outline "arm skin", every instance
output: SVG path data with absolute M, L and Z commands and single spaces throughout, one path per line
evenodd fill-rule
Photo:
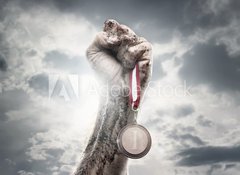
M 114 43 L 109 41 L 105 32 L 99 32 L 92 43 L 87 50 L 87 58 L 90 64 L 96 73 L 102 80 L 102 82 L 110 87 L 115 86 L 120 86 L 125 94 L 112 95 L 106 88 L 107 96 L 102 96 L 100 100 L 100 105 L 94 129 L 86 147 L 81 161 L 74 175 L 127 175 L 127 160 L 129 159 L 119 152 L 117 145 L 117 137 L 120 130 L 127 124 L 133 121 L 133 113 L 129 106 L 129 97 L 127 96 L 128 90 L 129 74 L 132 68 L 129 68 L 129 64 L 134 64 L 139 63 L 141 86 L 141 94 L 143 94 L 151 75 L 152 63 L 152 51 L 151 44 L 146 41 L 145 39 L 141 38 L 141 42 L 129 49 L 129 55 L 125 55 L 125 62 L 120 62 L 112 52 Z M 138 57 L 131 57 L 138 52 Z

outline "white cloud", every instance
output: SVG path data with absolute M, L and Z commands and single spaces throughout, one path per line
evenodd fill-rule
M 8 62 L 10 66 L 10 76 L 2 84 L 7 88 L 23 88 L 31 94 L 32 102 L 28 107 L 13 111 L 8 111 L 9 122 L 19 120 L 34 118 L 36 123 L 32 123 L 36 128 L 44 126 L 46 130 L 39 132 L 33 134 L 29 141 L 31 145 L 26 152 L 30 161 L 46 160 L 54 157 L 49 150 L 58 150 L 63 151 L 57 161 L 61 165 L 50 169 L 56 175 L 60 172 L 70 172 L 75 164 L 79 161 L 80 154 L 87 140 L 86 135 L 89 135 L 91 128 L 94 124 L 94 120 L 97 108 L 96 96 L 82 93 L 80 102 L 74 103 L 70 103 L 57 99 L 52 99 L 52 101 L 45 97 L 41 97 L 30 90 L 25 82 L 26 77 L 31 76 L 39 72 L 46 72 L 51 71 L 43 61 L 45 54 L 50 51 L 57 50 L 71 57 L 78 56 L 84 56 L 86 47 L 88 46 L 97 29 L 85 19 L 68 14 L 64 14 L 54 9 L 37 8 L 24 11 L 18 7 L 14 6 L 8 6 L 8 15 L 3 22 L 0 23 L 0 31 L 3 31 L 3 27 L 10 21 L 9 26 L 4 33 L 8 44 L 11 50 Z M 143 159 L 131 161 L 131 168 L 136 174 L 145 173 L 158 175 L 160 170 L 163 175 L 178 174 L 198 174 L 206 174 L 206 167 L 199 167 L 194 170 L 190 168 L 176 168 L 173 161 L 169 158 L 185 146 L 180 144 L 180 141 L 169 138 L 169 133 L 177 130 L 177 134 L 184 134 L 189 133 L 183 128 L 192 127 L 196 130 L 191 133 L 208 142 L 209 145 L 239 144 L 238 134 L 240 133 L 238 116 L 240 109 L 235 103 L 232 96 L 228 94 L 213 94 L 206 86 L 199 86 L 192 89 L 192 96 L 188 95 L 180 97 L 173 95 L 170 97 L 164 93 L 146 97 L 139 118 L 139 123 L 142 124 L 152 121 L 158 120 L 161 122 L 155 122 L 148 128 L 152 134 L 153 142 L 153 146 L 151 152 Z M 237 32 L 239 25 L 233 22 L 229 28 L 220 28 L 213 30 L 208 33 L 199 30 L 196 34 L 185 41 L 177 34 L 170 43 L 161 44 L 157 43 L 153 43 L 154 57 L 159 57 L 165 54 L 174 54 L 174 56 L 180 57 L 191 47 L 189 43 L 202 42 L 215 35 L 224 36 L 220 37 L 218 41 L 228 45 L 230 53 L 238 53 L 238 49 L 232 36 L 225 35 L 229 31 Z M 162 65 L 166 76 L 157 82 L 160 86 L 169 86 L 175 88 L 184 84 L 178 77 L 178 70 L 181 65 L 176 65 L 173 58 L 163 62 Z M 192 104 L 197 112 L 184 118 L 176 118 L 174 111 L 176 106 L 181 106 L 185 104 Z M 197 118 L 200 114 L 209 120 L 214 121 L 214 125 L 210 128 L 204 128 L 197 125 Z M 21 170 L 18 174 L 25 175 L 33 175 L 32 173 Z M 29 56 L 31 50 L 36 50 L 35 56 Z M 162 111 L 165 113 L 161 117 L 156 111 Z M 83 80 L 91 79 L 92 78 L 84 75 Z M 158 90 L 159 86 L 153 86 L 153 90 Z M 236 170 L 228 170 L 234 174 Z M 86 89 L 85 85 L 82 89 Z
M 27 172 L 23 170 L 21 170 L 17 172 L 19 173 L 17 174 L 22 175 L 35 175 L 35 174 L 31 172 Z
M 3 21 L 0 22 L 0 31 L 3 35 L 5 48 L 2 52 L 7 59 L 8 68 L 7 77 L 2 83 L 3 89 L 9 90 L 17 87 L 27 89 L 26 79 L 37 73 L 56 71 L 51 69 L 43 60 L 47 52 L 56 50 L 67 55 L 71 59 L 75 59 L 85 57 L 85 51 L 91 41 L 96 33 L 95 27 L 84 18 L 75 16 L 70 14 L 64 14 L 53 8 L 49 9 L 46 7 L 36 7 L 24 10 L 12 3 L 5 7 L 6 15 Z
M 6 44 L 9 49 L 6 50 L 7 62 L 9 66 L 6 78 L 1 83 L 5 92 L 14 89 L 22 89 L 29 94 L 31 101 L 24 108 L 7 111 L 8 122 L 27 121 L 26 124 L 29 128 L 33 128 L 32 136 L 29 140 L 30 147 L 27 148 L 26 154 L 30 162 L 43 160 L 48 161 L 55 158 L 56 154 L 59 156 L 55 163 L 60 165 L 49 171 L 57 174 L 69 172 L 71 168 L 80 161 L 81 153 L 87 141 L 87 136 L 90 134 L 96 114 L 98 103 L 96 94 L 85 94 L 88 84 L 87 80 L 92 80 L 90 75 L 89 77 L 79 75 L 81 80 L 81 91 L 79 95 L 79 100 L 75 102 L 67 102 L 57 98 L 49 99 L 38 94 L 28 87 L 28 78 L 42 72 L 47 73 L 53 71 L 43 60 L 47 52 L 56 50 L 67 55 L 69 59 L 73 59 L 85 57 L 85 51 L 96 32 L 95 26 L 82 17 L 77 17 L 70 14 L 64 14 L 55 9 L 51 9 L 40 7 L 24 10 L 17 6 L 11 4 L 5 7 L 6 16 L 0 24 L 0 30 L 4 37 Z M 23 175 L 33 175 L 33 173 L 22 170 L 17 173 Z M 63 69 L 60 73 L 64 73 Z M 60 151 L 56 153 L 53 151 Z
M 188 47 L 187 42 L 182 39 L 180 34 L 175 34 L 175 38 L 174 36 L 171 41 L 167 43 L 153 43 L 153 55 L 154 57 L 158 57 L 165 54 L 174 54 L 174 56 L 180 57 L 189 49 L 189 45 Z

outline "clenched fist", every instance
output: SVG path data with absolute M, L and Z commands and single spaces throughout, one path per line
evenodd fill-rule
M 133 69 L 136 63 L 139 63 L 139 67 L 141 82 L 141 86 L 144 87 L 151 74 L 152 60 L 152 51 L 151 44 L 142 37 L 137 36 L 130 28 L 124 25 L 120 24 L 114 20 L 107 20 L 104 24 L 103 31 L 98 33 L 95 38 L 93 42 L 87 50 L 87 57 L 89 61 L 92 66 L 101 77 L 106 81 L 113 84 L 124 81 L 127 81 L 124 76 L 132 69 Z

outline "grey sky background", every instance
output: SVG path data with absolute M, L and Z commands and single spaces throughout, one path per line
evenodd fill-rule
M 238 175 L 240 171 L 240 121 L 239 117 L 240 107 L 240 0 L 174 0 L 144 1 L 130 0 L 126 1 L 60 0 L 50 1 L 20 0 L 10 1 L 0 0 L 0 169 L 1 175 L 66 175 L 71 173 L 79 162 L 83 150 L 94 122 L 98 106 L 96 88 L 96 80 L 93 72 L 87 62 L 85 56 L 85 50 L 92 40 L 96 33 L 102 29 L 103 22 L 108 18 L 112 18 L 131 27 L 137 34 L 143 36 L 152 43 L 154 60 L 152 80 L 145 95 L 144 102 L 139 118 L 139 123 L 147 127 L 152 134 L 153 144 L 151 151 L 147 156 L 139 160 L 131 160 L 129 167 L 130 175 Z M 68 92 L 68 99 L 63 93 Z M 66 89 L 62 91 L 62 84 Z M 64 96 L 60 99 L 59 94 Z

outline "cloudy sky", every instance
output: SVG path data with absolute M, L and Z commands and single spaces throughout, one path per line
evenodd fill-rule
M 24 0 L 8 1 L 0 0 L 0 169 L 1 175 L 66 175 L 71 173 L 79 162 L 81 154 L 87 141 L 87 137 L 93 127 L 98 105 L 98 86 L 94 75 L 85 58 L 85 51 L 97 32 L 101 30 L 103 22 L 109 18 L 113 18 L 131 27 L 137 34 L 145 37 L 153 46 L 154 63 L 152 80 L 145 96 L 139 119 L 139 123 L 147 127 L 151 133 L 154 145 L 148 155 L 141 159 L 130 161 L 129 170 L 131 175 L 238 175 L 240 171 L 240 115 L 240 0 L 169 0 L 149 1 L 125 0 L 120 1 L 66 0 L 44 1 Z

